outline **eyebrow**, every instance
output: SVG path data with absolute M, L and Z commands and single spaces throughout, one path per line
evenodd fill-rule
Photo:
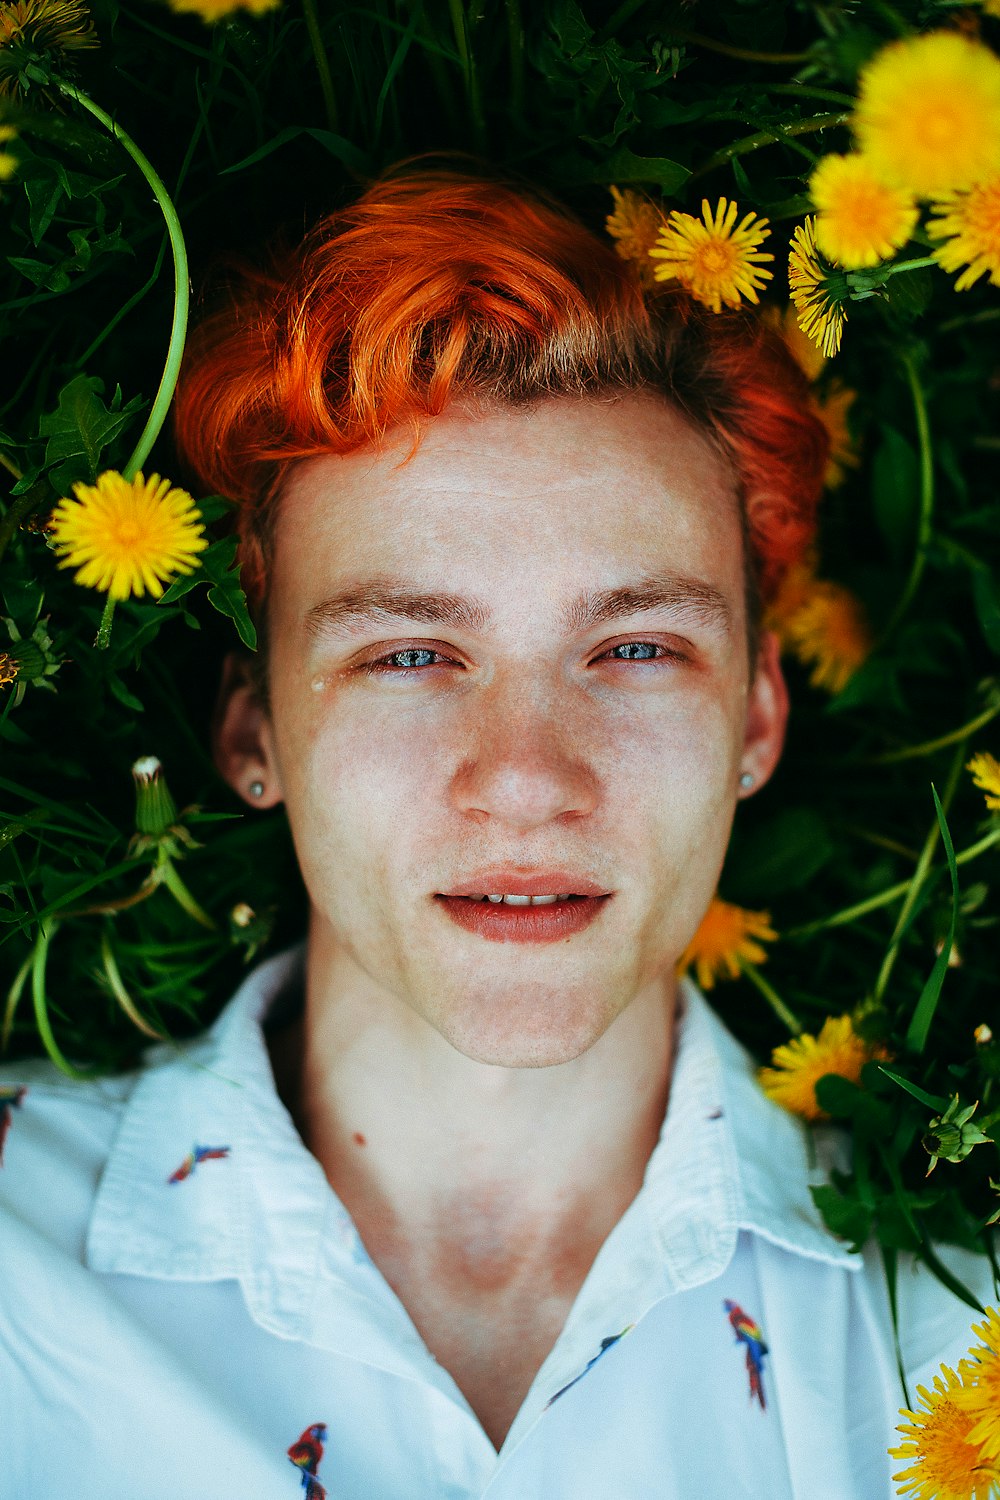
M 382 621 L 405 619 L 449 625 L 482 635 L 493 621 L 490 609 L 479 600 L 443 591 L 416 591 L 408 580 L 382 575 L 346 588 L 308 610 L 304 618 L 305 631 L 312 639 L 331 634 L 346 636 Z M 616 619 L 665 609 L 724 635 L 732 635 L 733 615 L 726 597 L 709 583 L 681 574 L 670 573 L 624 582 L 616 587 L 582 593 L 563 610 L 560 623 L 566 633 L 580 632 Z

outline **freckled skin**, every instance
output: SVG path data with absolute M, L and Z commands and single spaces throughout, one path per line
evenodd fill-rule
M 409 433 L 379 451 L 307 460 L 293 472 L 280 502 L 269 601 L 271 715 L 265 715 L 237 671 L 228 680 L 216 755 L 224 774 L 253 806 L 284 801 L 310 902 L 305 1016 L 281 1047 L 281 1088 L 302 1135 L 354 1216 L 367 1246 L 433 1350 L 460 1383 L 494 1440 L 501 1440 L 600 1246 L 639 1188 L 667 1104 L 676 964 L 715 891 L 745 770 L 762 787 L 780 756 L 787 706 L 774 637 L 765 634 L 756 678 L 749 682 L 740 519 L 729 468 L 683 416 L 654 394 L 630 394 L 606 400 L 548 400 L 530 409 L 436 418 L 408 464 Z M 596 922 L 555 944 L 491 943 L 453 924 L 433 897 L 484 866 L 578 870 L 614 894 Z M 310 639 L 305 613 L 349 582 L 398 573 L 421 591 L 464 594 L 487 602 L 495 619 L 484 633 L 418 621 L 384 621 L 351 638 Z M 558 620 L 576 595 L 665 571 L 691 575 L 728 600 L 734 625 L 728 636 L 667 610 L 566 635 Z M 364 664 L 413 647 L 439 653 L 390 676 L 365 673 Z M 609 654 L 629 641 L 662 646 L 652 663 Z M 266 795 L 252 803 L 246 787 L 259 776 Z

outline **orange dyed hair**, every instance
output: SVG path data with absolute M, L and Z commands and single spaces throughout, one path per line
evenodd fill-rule
M 192 334 L 175 402 L 177 448 L 202 488 L 237 500 L 242 584 L 256 613 L 264 603 L 274 519 L 283 481 L 295 462 L 321 453 L 349 454 L 403 424 L 418 442 L 421 427 L 454 400 L 515 405 L 553 396 L 653 388 L 661 391 L 728 455 L 737 477 L 749 555 L 759 594 L 766 602 L 812 541 L 827 455 L 826 431 L 808 408 L 808 383 L 779 336 L 750 314 L 709 314 L 676 290 L 645 292 L 623 260 L 569 211 L 536 188 L 419 163 L 406 164 L 373 184 L 356 203 L 323 219 L 295 250 L 274 255 L 267 269 L 238 267 L 223 299 Z

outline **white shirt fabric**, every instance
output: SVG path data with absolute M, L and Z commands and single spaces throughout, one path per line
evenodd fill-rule
M 152 1047 L 139 1071 L 80 1085 L 43 1062 L 0 1068 L 0 1086 L 26 1088 L 9 1106 L 0 1180 L 0 1500 L 43 1494 L 78 1500 L 368 1500 L 563 1500 L 889 1500 L 900 1463 L 887 1458 L 903 1402 L 879 1257 L 854 1255 L 822 1227 L 807 1185 L 824 1179 L 802 1126 L 757 1089 L 752 1063 L 689 980 L 682 982 L 678 1046 L 668 1110 L 640 1192 L 604 1244 L 498 1455 L 451 1376 L 433 1358 L 277 1096 L 263 1030 L 301 990 L 305 950 L 298 946 L 257 966 L 210 1029 L 189 1043 Z M 975 1314 L 923 1270 L 905 1265 L 899 1283 L 903 1354 L 911 1389 L 968 1351 Z M 992 1295 L 986 1260 L 955 1250 L 946 1258 L 983 1302 Z M 756 1348 L 764 1403 L 750 1386 Z

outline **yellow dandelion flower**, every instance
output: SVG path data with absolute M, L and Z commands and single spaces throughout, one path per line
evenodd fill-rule
M 0 181 L 9 180 L 15 173 L 18 163 L 16 156 L 3 148 L 7 143 L 16 138 L 17 134 L 16 127 L 9 125 L 0 125 Z
M 655 286 L 654 268 L 650 259 L 650 253 L 665 222 L 664 215 L 656 205 L 643 195 L 628 189 L 621 191 L 613 185 L 610 190 L 615 204 L 614 211 L 606 218 L 606 231 L 614 241 L 617 254 L 634 267 L 642 284 L 649 288 Z
M 738 978 L 741 971 L 741 959 L 757 964 L 766 960 L 767 953 L 758 940 L 775 940 L 778 935 L 770 926 L 770 912 L 749 911 L 715 897 L 712 901 L 691 941 L 678 961 L 677 972 L 682 975 L 694 963 L 698 985 L 704 989 L 711 989 L 719 977 Z
M 759 301 L 758 292 L 773 275 L 761 263 L 774 260 L 773 254 L 760 251 L 759 247 L 770 234 L 769 221 L 750 212 L 736 225 L 738 205 L 721 197 L 713 213 L 707 199 L 702 201 L 702 220 L 674 209 L 660 231 L 658 241 L 648 254 L 663 263 L 653 269 L 656 280 L 676 279 L 689 294 L 717 314 L 723 307 L 739 308 L 742 296 L 755 305 Z
M 991 284 L 1000 285 L 1000 173 L 966 192 L 950 194 L 932 204 L 932 213 L 939 216 L 928 220 L 927 229 L 932 238 L 945 240 L 932 251 L 939 264 L 950 273 L 965 267 L 955 284 L 956 290 L 967 290 L 979 277 L 988 272 Z
M 974 784 L 986 793 L 986 805 L 989 810 L 1000 811 L 1000 764 L 994 756 L 987 752 L 979 752 L 966 765 L 966 769 L 972 773 Z
M 790 249 L 788 273 L 790 294 L 802 332 L 815 343 L 825 357 L 830 358 L 839 351 L 843 328 L 848 318 L 842 304 L 832 292 L 829 285 L 830 271 L 820 259 L 816 249 L 814 216 L 810 216 L 794 230 Z
M 983 1343 L 971 1348 L 964 1389 L 955 1393 L 955 1402 L 973 1421 L 968 1441 L 979 1446 L 984 1459 L 1000 1468 L 1000 1312 L 995 1308 L 987 1308 L 987 1322 L 973 1326 L 973 1332 L 979 1336 Z
M 68 52 L 93 48 L 98 45 L 92 21 L 86 8 L 79 0 L 6 0 L 0 6 L 0 97 L 18 98 L 22 94 L 21 76 L 24 69 L 33 62 L 64 58 Z
M 848 425 L 847 413 L 856 399 L 856 392 L 839 381 L 833 380 L 821 394 L 814 396 L 814 409 L 827 430 L 830 446 L 824 483 L 827 488 L 836 488 L 845 481 L 847 468 L 859 466 L 860 458 Z
M 872 636 L 860 603 L 845 587 L 828 580 L 814 580 L 803 602 L 785 621 L 781 633 L 786 644 L 804 665 L 812 667 L 809 680 L 812 686 L 825 689 L 832 694 L 839 693 L 871 652 Z
M 243 8 L 255 15 L 260 15 L 279 6 L 282 0 L 168 0 L 171 9 L 178 13 L 196 13 L 207 23 L 212 24 Z
M 61 499 L 52 515 L 50 533 L 55 550 L 62 554 L 59 567 L 78 567 L 75 582 L 107 592 L 116 601 L 148 591 L 155 598 L 163 594 L 163 584 L 179 573 L 191 573 L 196 565 L 196 554 L 209 545 L 200 516 L 190 495 L 154 473 L 147 481 L 140 472 L 131 482 L 113 470 L 100 474 L 94 486 L 78 483 L 73 487 L 76 500 Z
M 947 1366 L 941 1365 L 941 1375 L 934 1376 L 934 1391 L 918 1385 L 917 1390 L 922 1406 L 915 1411 L 901 1409 L 900 1415 L 911 1420 L 896 1427 L 907 1440 L 899 1446 L 889 1450 L 890 1457 L 912 1465 L 893 1476 L 899 1495 L 915 1500 L 990 1500 L 997 1471 L 986 1466 L 980 1448 L 970 1440 L 972 1421 L 956 1400 L 962 1389 L 967 1367 L 963 1360 L 959 1374 Z
M 826 258 L 845 268 L 856 269 L 873 266 L 889 258 L 908 241 L 917 221 L 918 211 L 914 196 L 904 189 L 883 183 L 866 158 L 858 154 L 846 155 L 830 154 L 821 160 L 809 180 L 809 194 L 817 211 L 815 234 L 817 247 Z
M 869 1042 L 856 1035 L 850 1014 L 825 1019 L 818 1037 L 805 1033 L 774 1049 L 771 1066 L 758 1069 L 758 1080 L 766 1094 L 789 1111 L 811 1121 L 830 1118 L 817 1103 L 815 1087 L 819 1079 L 828 1074 L 836 1074 L 854 1083 L 858 1083 L 863 1065 L 874 1058 L 885 1058 L 889 1055 L 881 1044 Z
M 1000 172 L 1000 59 L 984 44 L 951 31 L 941 30 L 889 43 L 861 72 L 858 85 L 858 105 L 852 124 L 861 151 L 884 180 L 897 184 L 924 198 L 968 187 Z

